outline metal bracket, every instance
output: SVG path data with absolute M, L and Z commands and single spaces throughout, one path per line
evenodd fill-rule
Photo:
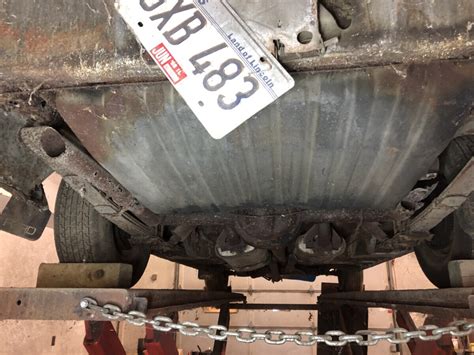
M 300 55 L 304 53 L 319 53 L 324 50 L 324 44 L 319 29 L 319 17 L 318 4 L 317 0 L 307 0 L 295 1 L 291 3 L 291 11 L 288 11 L 288 0 L 263 0 L 258 1 L 238 0 L 226 0 L 229 4 L 242 18 L 251 29 L 268 49 L 274 52 L 278 50 L 275 45 L 275 41 L 284 46 L 284 53 L 278 53 L 286 56 L 291 55 Z
M 119 307 L 125 312 L 136 310 L 144 311 L 146 308 L 150 314 L 161 315 L 183 310 L 207 306 L 217 307 L 230 302 L 240 302 L 245 300 L 244 295 L 226 292 L 214 292 L 179 290 L 104 289 L 50 288 L 0 288 L 0 298 L 2 302 L 0 309 L 0 320 L 14 319 L 21 320 L 90 320 L 103 321 L 110 320 L 105 317 L 99 316 L 84 310 L 79 305 L 81 300 L 87 297 L 93 298 L 100 304 L 113 304 Z M 147 300 L 147 307 L 142 303 Z
M 326 295 L 322 295 L 318 298 L 320 304 L 328 303 L 336 305 L 350 305 L 368 308 L 382 308 L 407 311 L 446 316 L 452 316 L 464 318 L 470 318 L 474 317 L 474 312 L 470 307 L 471 297 L 474 296 L 474 288 L 453 288 L 449 289 L 419 290 L 385 291 L 348 292 Z
M 38 240 L 41 236 L 50 219 L 51 213 L 46 202 L 40 204 L 14 194 L 8 202 L 0 216 L 0 229 L 7 232 L 32 241 Z
M 412 232 L 425 231 L 429 231 L 441 222 L 446 217 L 462 206 L 469 196 L 474 190 L 474 158 L 471 159 L 445 190 L 410 223 L 409 228 Z

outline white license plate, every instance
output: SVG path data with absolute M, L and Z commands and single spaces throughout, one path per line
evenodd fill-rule
M 264 46 L 259 43 L 255 36 L 225 0 L 116 0 L 116 6 L 118 11 L 153 58 L 213 138 L 218 139 L 222 138 L 265 107 L 270 104 L 294 86 L 294 80 Z

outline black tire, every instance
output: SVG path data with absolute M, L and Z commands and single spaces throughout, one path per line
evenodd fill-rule
M 132 285 L 139 281 L 145 270 L 150 254 L 149 250 L 130 245 L 128 235 L 98 213 L 89 202 L 84 199 L 63 180 L 59 186 L 55 209 L 55 221 L 54 236 L 57 254 L 61 263 L 124 263 L 133 265 Z
M 437 226 L 431 231 L 433 235 L 432 240 L 421 244 L 415 248 L 416 255 L 419 263 L 423 271 L 427 277 L 433 284 L 439 288 L 445 288 L 452 287 L 449 278 L 448 263 L 453 260 L 467 260 L 474 259 L 474 229 L 473 225 L 474 215 L 474 195 L 471 194 L 470 198 L 464 203 L 462 207 L 452 214 L 447 217 Z M 452 181 L 472 157 L 474 153 L 474 136 L 463 136 L 455 139 L 442 154 L 439 159 L 441 184 L 445 187 Z

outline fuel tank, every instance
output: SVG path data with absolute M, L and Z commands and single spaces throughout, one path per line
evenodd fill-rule
M 472 82 L 474 75 L 474 62 L 443 62 L 396 67 L 391 65 L 346 71 L 294 73 L 295 88 L 221 140 L 213 140 L 170 84 L 165 82 L 64 89 L 56 91 L 56 106 L 61 115 L 91 155 L 148 208 L 158 214 L 197 212 L 210 212 L 272 206 L 323 209 L 354 208 L 394 208 L 412 188 L 418 179 L 426 173 L 469 115 L 474 97 Z

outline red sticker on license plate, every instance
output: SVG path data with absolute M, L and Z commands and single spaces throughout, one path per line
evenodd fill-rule
M 187 77 L 187 75 L 168 50 L 165 45 L 161 43 L 153 49 L 151 52 L 156 62 L 162 69 L 174 85 L 178 83 Z

